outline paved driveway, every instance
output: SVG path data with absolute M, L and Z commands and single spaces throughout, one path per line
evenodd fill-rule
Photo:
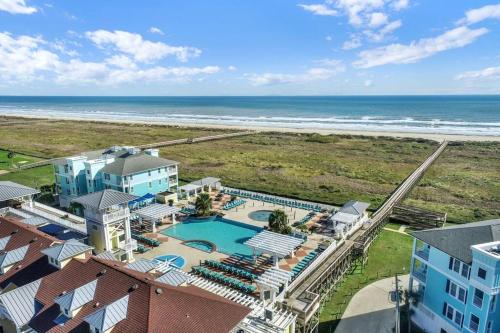
M 394 277 L 375 282 L 365 287 L 356 293 L 351 300 L 334 333 L 391 333 L 395 325 L 395 304 L 390 302 L 390 296 L 389 292 L 395 288 L 395 282 Z M 406 289 L 408 285 L 408 274 L 399 278 L 402 287 Z

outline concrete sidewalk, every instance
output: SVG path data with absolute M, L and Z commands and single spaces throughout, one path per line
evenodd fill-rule
M 395 281 L 393 276 L 373 283 L 365 287 L 356 293 L 351 300 L 334 333 L 391 333 L 395 325 L 395 303 L 390 302 L 390 291 L 394 290 L 395 286 Z M 406 289 L 408 285 L 409 274 L 399 277 L 401 287 Z

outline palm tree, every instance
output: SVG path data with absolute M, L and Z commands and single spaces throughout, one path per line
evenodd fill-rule
M 196 199 L 195 204 L 195 208 L 198 216 L 207 216 L 209 215 L 212 208 L 212 199 L 211 199 L 209 194 L 207 193 L 201 193 Z
M 291 232 L 291 228 L 288 224 L 288 218 L 285 212 L 282 210 L 277 209 L 272 212 L 269 217 L 268 224 L 269 222 L 269 229 L 274 232 L 285 234 L 289 234 Z
M 10 167 L 14 166 L 13 165 L 13 160 L 15 156 L 15 153 L 13 151 L 9 151 L 7 155 L 8 160 L 9 158 L 10 163 Z

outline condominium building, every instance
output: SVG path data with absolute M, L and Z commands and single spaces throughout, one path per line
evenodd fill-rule
M 427 332 L 446 333 L 458 332 L 491 333 L 500 332 L 500 306 L 498 301 L 500 289 L 500 219 L 443 228 L 413 232 L 414 240 L 409 288 L 415 297 L 412 303 L 413 315 L 412 320 Z
M 56 182 L 60 205 L 68 208 L 72 199 L 86 194 L 100 191 L 106 189 L 111 189 L 140 196 L 168 191 L 176 192 L 178 182 L 178 162 L 159 157 L 157 149 L 148 149 L 143 151 L 133 147 L 123 147 L 117 146 L 109 149 L 84 153 L 80 155 L 59 159 L 54 162 L 55 182 Z

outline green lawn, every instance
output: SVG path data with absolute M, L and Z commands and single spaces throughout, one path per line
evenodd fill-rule
M 42 185 L 50 185 L 54 182 L 53 165 L 44 166 L 30 169 L 9 172 L 6 174 L 0 175 L 0 180 L 3 181 L 7 181 L 7 180 L 22 184 L 29 187 L 38 188 Z
M 392 276 L 396 273 L 403 273 L 407 274 L 409 270 L 412 246 L 412 237 L 407 235 L 385 230 L 383 230 L 379 235 L 370 248 L 369 253 L 368 262 L 362 271 L 359 267 L 350 275 L 346 277 L 333 295 L 332 298 L 325 303 L 320 316 L 320 332 L 325 333 L 333 332 L 342 314 L 345 310 L 352 296 L 359 290 L 365 286 L 377 280 Z
M 9 151 L 4 150 L 0 150 L 0 170 L 10 170 L 20 166 L 24 164 L 28 164 L 40 160 L 37 158 L 20 154 L 15 154 L 12 160 L 9 159 L 8 156 Z

